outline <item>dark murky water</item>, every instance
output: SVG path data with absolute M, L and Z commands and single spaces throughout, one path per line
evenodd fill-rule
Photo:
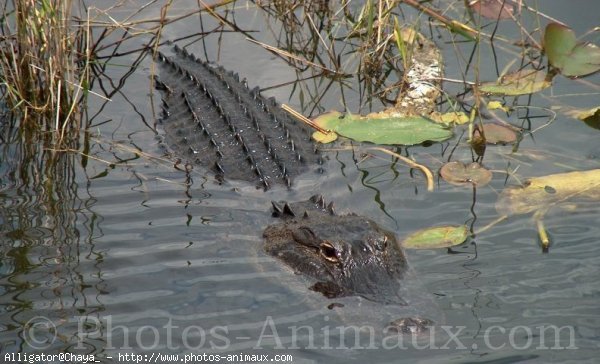
M 597 362 L 600 339 L 600 244 L 600 207 L 592 202 L 575 209 L 554 209 L 544 219 L 553 243 L 548 254 L 542 254 L 531 216 L 515 216 L 451 250 L 407 252 L 416 278 L 408 285 L 421 295 L 412 306 L 439 313 L 445 328 L 437 327 L 432 336 L 398 342 L 387 335 L 380 324 L 372 325 L 373 332 L 354 335 L 353 327 L 381 321 L 391 314 L 384 307 L 346 298 L 344 308 L 329 310 L 330 301 L 306 289 L 307 283 L 261 251 L 261 232 L 270 221 L 270 200 L 302 200 L 317 192 L 336 202 L 339 211 L 352 211 L 369 217 L 403 237 L 419 228 L 445 224 L 467 224 L 476 231 L 498 217 L 494 207 L 498 191 L 505 187 L 505 174 L 496 173 L 491 184 L 475 191 L 438 182 L 435 192 L 427 194 L 422 176 L 385 156 L 369 156 L 349 151 L 330 151 L 325 175 L 303 175 L 292 191 L 277 189 L 266 193 L 244 183 L 217 184 L 210 175 L 198 169 L 186 173 L 172 167 L 173 162 L 148 157 L 164 155 L 154 139 L 158 94 L 150 98 L 151 61 L 146 58 L 107 104 L 92 98 L 91 158 L 78 154 L 55 154 L 58 160 L 50 170 L 39 161 L 53 158 L 52 151 L 19 142 L 18 131 L 2 126 L 0 161 L 0 351 L 5 362 L 9 353 L 52 354 L 63 352 L 94 354 L 101 362 L 116 362 L 121 354 L 162 354 L 244 354 L 291 355 L 294 362 L 515 362 Z M 579 122 L 560 115 L 550 126 L 524 138 L 516 154 L 509 146 L 488 148 L 484 162 L 494 171 L 518 167 L 517 175 L 524 177 L 600 167 L 600 133 Z M 208 57 L 248 78 L 250 85 L 269 86 L 296 79 L 286 64 L 239 35 L 224 33 L 221 43 L 216 35 L 205 40 Z M 597 105 L 599 74 L 581 81 L 559 80 L 554 88 L 532 98 L 530 105 L 547 107 L 563 104 L 589 108 Z M 459 136 L 449 142 L 402 151 L 434 169 L 447 159 L 471 161 L 471 153 Z M 579 34 L 597 25 L 597 6 L 590 2 L 564 2 L 540 10 L 573 26 Z M 248 30 L 264 30 L 265 16 L 238 4 L 235 19 Z M 463 67 L 450 46 L 439 41 L 445 53 L 448 78 L 460 78 Z M 163 38 L 172 39 L 185 34 L 198 25 L 198 18 L 166 28 Z M 297 93 L 290 99 L 291 85 L 266 92 L 299 109 Z M 323 109 L 340 108 L 340 93 L 333 87 L 322 100 Z M 482 72 L 495 78 L 492 58 L 482 61 Z M 358 95 L 346 95 L 351 107 L 358 107 Z M 205 52 L 200 42 L 190 48 L 200 56 Z M 127 71 L 114 66 L 114 79 Z M 123 64 L 131 63 L 135 56 L 116 59 Z M 266 31 L 258 39 L 273 44 Z M 216 24 L 205 18 L 205 30 Z M 464 45 L 465 54 L 471 53 L 471 45 Z M 450 94 L 457 86 L 448 85 Z

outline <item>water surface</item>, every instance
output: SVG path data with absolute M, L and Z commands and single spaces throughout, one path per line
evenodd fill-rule
M 441 313 L 443 329 L 439 326 L 430 338 L 400 342 L 389 341 L 380 323 L 390 316 L 389 308 L 350 298 L 344 300 L 345 308 L 327 309 L 331 301 L 307 289 L 308 282 L 262 252 L 262 229 L 271 222 L 270 200 L 302 201 L 317 192 L 336 203 L 338 211 L 365 215 L 403 237 L 420 228 L 446 224 L 466 224 L 475 232 L 498 217 L 493 204 L 506 182 L 505 170 L 517 168 L 519 178 L 600 167 L 600 133 L 580 122 L 560 115 L 550 126 L 524 138 L 515 154 L 509 146 L 489 147 L 483 163 L 497 171 L 491 184 L 475 191 L 438 181 L 435 192 L 427 193 L 422 175 L 388 157 L 345 148 L 327 152 L 326 173 L 302 175 L 291 190 L 280 188 L 266 192 L 236 181 L 220 184 L 206 170 L 174 168 L 174 158 L 157 145 L 159 96 L 151 90 L 149 80 L 153 71 L 152 60 L 147 56 L 108 103 L 92 98 L 89 113 L 91 123 L 89 156 L 64 152 L 50 170 L 43 163 L 53 152 L 24 142 L 17 130 L 2 124 L 0 160 L 0 309 L 0 345 L 2 353 L 87 353 L 108 364 L 123 353 L 222 354 L 291 354 L 294 362 L 501 362 L 595 362 L 600 342 L 600 303 L 599 264 L 600 209 L 595 202 L 550 211 L 544 220 L 553 243 L 548 253 L 542 253 L 532 216 L 514 216 L 450 250 L 407 251 L 413 273 L 408 284 L 415 293 L 415 306 Z M 214 34 L 188 48 L 241 74 L 252 85 L 268 87 L 295 79 L 295 75 L 283 61 L 236 34 L 223 33 L 224 41 Z M 530 105 L 549 107 L 558 103 L 590 108 L 597 105 L 599 75 L 581 81 L 559 80 L 553 88 L 531 98 Z M 472 155 L 460 134 L 446 143 L 406 148 L 400 151 L 435 169 L 446 160 L 471 161 Z M 543 11 L 574 26 L 579 35 L 594 26 L 593 3 L 581 1 L 564 10 L 564 4 L 539 4 Z M 234 11 L 238 26 L 259 31 L 257 37 L 268 44 L 274 39 L 265 29 L 266 17 L 252 7 L 238 5 Z M 301 110 L 301 101 L 291 85 L 264 92 Z M 442 40 L 448 77 L 455 78 L 462 70 L 451 45 Z M 165 28 L 164 39 L 175 39 L 199 24 L 197 18 Z M 320 109 L 341 108 L 339 89 L 331 88 L 320 102 Z M 495 79 L 492 54 L 484 53 L 481 65 L 487 79 Z M 364 333 L 354 342 L 352 327 L 372 323 L 373 334 Z M 361 107 L 358 93 L 346 95 L 349 109 Z M 116 81 L 127 72 L 117 65 L 108 70 Z M 119 57 L 121 65 L 129 65 L 138 55 Z M 458 48 L 470 53 L 473 45 L 465 44 Z M 216 23 L 205 17 L 206 30 Z

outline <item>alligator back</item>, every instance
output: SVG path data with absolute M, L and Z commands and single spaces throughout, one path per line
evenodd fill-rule
M 162 120 L 166 143 L 178 156 L 191 163 L 201 165 L 214 171 L 219 179 L 230 179 L 250 181 L 266 189 L 278 184 L 291 186 L 293 179 L 313 166 L 323 164 L 320 152 L 310 138 L 311 129 L 290 117 L 272 98 L 266 99 L 260 93 L 258 88 L 250 90 L 245 80 L 240 81 L 238 75 L 219 67 L 213 67 L 175 45 L 172 58 L 159 52 L 160 77 L 157 81 L 157 87 L 164 91 L 163 106 L 164 115 Z

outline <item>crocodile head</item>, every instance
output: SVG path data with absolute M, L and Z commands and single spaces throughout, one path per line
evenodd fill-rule
M 407 267 L 406 259 L 393 233 L 382 228 L 373 221 L 361 216 L 353 215 L 335 215 L 332 203 L 326 206 L 322 196 L 313 196 L 309 201 L 295 203 L 273 203 L 274 216 L 281 218 L 281 222 L 271 225 L 264 230 L 265 251 L 281 260 L 297 272 L 311 277 L 317 281 L 311 288 L 330 298 L 357 295 L 376 302 L 403 305 L 407 303 L 399 296 L 401 280 Z

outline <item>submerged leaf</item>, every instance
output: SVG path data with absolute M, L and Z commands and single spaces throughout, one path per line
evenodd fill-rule
M 515 131 L 510 128 L 505 126 L 492 123 L 487 123 L 483 125 L 483 135 L 479 135 L 475 134 L 474 139 L 481 138 L 485 135 L 485 142 L 488 144 L 497 144 L 499 143 L 506 144 L 515 142 L 517 139 L 517 135 Z M 482 134 L 477 127 L 476 133 Z
M 563 75 L 570 77 L 584 76 L 600 70 L 600 48 L 593 44 L 585 43 L 577 43 L 575 34 L 572 29 L 557 23 L 551 23 L 546 26 L 544 37 L 544 49 L 550 64 L 559 69 Z
M 403 145 L 413 145 L 422 143 L 426 141 L 442 141 L 448 139 L 453 135 L 451 130 L 441 125 L 435 123 L 426 118 L 414 116 L 410 117 L 398 117 L 376 116 L 377 115 L 364 117 L 347 114 L 345 115 L 334 111 L 321 115 L 312 121 L 322 128 L 333 131 L 342 136 L 362 142 L 370 142 L 378 144 Z
M 509 187 L 502 191 L 496 204 L 496 208 L 499 213 L 503 215 L 524 214 L 550 207 L 555 204 L 579 197 L 590 199 L 600 199 L 600 169 L 563 173 L 533 178 L 529 179 L 523 187 Z
M 547 74 L 542 71 L 525 69 L 516 72 L 504 75 L 496 82 L 484 82 L 479 85 L 479 89 L 485 93 L 514 96 L 534 93 L 545 89 L 551 85 L 551 81 L 547 79 Z
M 453 161 L 445 164 L 440 170 L 440 174 L 445 181 L 455 185 L 464 185 L 466 184 L 480 186 L 485 186 L 492 180 L 492 173 L 483 167 L 478 163 L 474 162 L 467 165 L 459 161 Z
M 468 4 L 471 8 L 482 16 L 491 19 L 510 19 L 513 15 L 514 9 L 513 5 L 508 2 L 504 0 L 477 0 Z
M 462 243 L 468 238 L 468 228 L 464 224 L 459 226 L 442 226 L 423 229 L 413 233 L 404 240 L 402 244 L 403 247 L 409 249 L 434 249 L 451 247 Z

